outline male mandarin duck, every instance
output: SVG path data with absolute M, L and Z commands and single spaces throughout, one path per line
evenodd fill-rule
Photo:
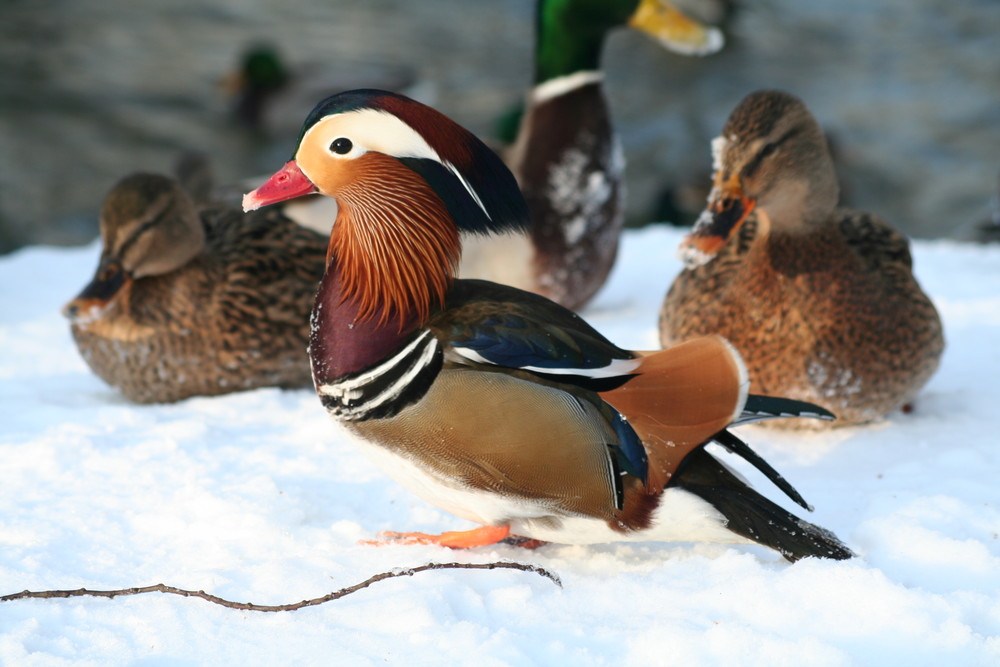
M 308 362 L 309 311 L 325 265 L 325 237 L 295 224 L 276 209 L 248 215 L 228 204 L 196 202 L 178 181 L 158 174 L 136 173 L 123 178 L 107 195 L 99 218 L 103 248 L 95 277 L 64 309 L 80 353 L 93 371 L 130 400 L 139 403 L 172 402 L 196 395 L 214 395 L 264 386 L 305 387 L 312 383 Z
M 687 265 L 671 286 L 660 313 L 661 344 L 669 346 L 694 337 L 717 333 L 730 341 L 743 354 L 755 391 L 819 403 L 837 415 L 837 425 L 871 422 L 910 401 L 936 370 L 945 344 L 938 312 L 914 278 L 908 239 L 873 214 L 837 208 L 838 184 L 822 130 L 804 104 L 794 96 L 780 91 L 760 91 L 747 96 L 734 110 L 713 146 L 715 175 L 708 206 L 679 250 Z
M 613 29 L 625 24 L 654 36 L 670 49 L 690 54 L 710 53 L 722 47 L 722 34 L 686 17 L 665 0 L 540 0 L 537 7 L 534 87 L 529 92 L 517 139 L 505 157 L 524 194 L 532 223 L 528 235 L 516 234 L 477 243 L 474 238 L 467 243 L 460 269 L 461 277 L 487 279 L 539 293 L 573 310 L 584 306 L 604 283 L 614 263 L 624 219 L 624 158 L 612 125 L 599 62 L 604 40 Z
M 490 544 L 515 536 L 532 541 L 584 543 L 624 540 L 703 540 L 762 543 L 793 559 L 808 556 L 848 558 L 851 552 L 827 531 L 800 520 L 754 491 L 701 447 L 713 439 L 747 457 L 800 503 L 802 497 L 725 427 L 772 414 L 824 413 L 804 403 L 750 396 L 740 355 L 718 337 L 699 339 L 673 349 L 645 354 L 617 348 L 572 312 L 539 295 L 487 281 L 455 279 L 463 232 L 491 234 L 527 225 L 527 208 L 513 177 L 493 151 L 468 132 L 434 109 L 393 93 L 357 89 L 323 100 L 306 119 L 293 160 L 243 199 L 246 210 L 315 192 L 337 199 L 338 213 L 329 241 L 329 261 L 313 310 L 310 350 L 315 386 L 325 409 L 358 438 L 364 449 L 386 472 L 426 500 L 481 527 L 439 535 L 389 534 L 390 539 L 462 547 Z

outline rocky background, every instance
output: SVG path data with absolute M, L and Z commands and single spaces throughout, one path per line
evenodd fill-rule
M 276 44 L 291 65 L 320 74 L 328 88 L 407 83 L 407 92 L 435 106 L 482 135 L 493 135 L 498 117 L 522 97 L 531 77 L 534 3 L 530 0 L 215 0 L 211 2 L 188 0 L 4 0 L 0 5 L 0 215 L 0 252 L 38 243 L 73 244 L 91 241 L 97 233 L 96 216 L 105 193 L 121 176 L 136 170 L 168 171 L 183 150 L 199 150 L 210 156 L 221 184 L 272 171 L 289 157 L 298 125 L 316 96 L 260 132 L 233 123 L 220 83 L 248 45 L 263 40 Z M 710 166 L 708 140 L 717 135 L 730 110 L 747 92 L 764 87 L 780 87 L 803 97 L 829 133 L 842 177 L 844 204 L 875 211 L 912 236 L 973 238 L 995 213 L 1000 167 L 1000 4 L 994 0 L 762 0 L 725 6 L 690 0 L 692 10 L 720 23 L 729 39 L 723 52 L 700 60 L 670 54 L 639 33 L 620 29 L 609 41 L 604 56 L 607 86 L 628 159 L 630 224 L 664 221 L 687 224 L 701 204 Z

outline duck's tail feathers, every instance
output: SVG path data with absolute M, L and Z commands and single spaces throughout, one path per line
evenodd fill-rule
M 822 407 L 808 402 L 779 397 L 749 394 L 742 412 L 734 421 L 732 425 L 736 426 L 766 420 L 781 418 L 813 418 L 830 421 L 836 419 L 835 415 Z
M 805 557 L 814 557 L 841 560 L 852 558 L 855 554 L 830 531 L 802 520 L 759 494 L 739 479 L 721 463 L 704 450 L 698 450 L 691 453 L 675 477 L 674 485 L 697 495 L 713 506 L 726 518 L 728 530 L 777 551 L 792 562 Z
M 737 351 L 723 338 L 715 336 L 695 339 L 667 349 L 643 354 L 632 376 L 617 388 L 601 393 L 601 397 L 621 413 L 642 441 L 649 457 L 649 473 L 646 482 L 648 491 L 656 493 L 666 485 L 682 460 L 693 449 L 705 443 L 739 417 L 743 412 L 749 386 L 746 369 Z
M 808 511 L 813 511 L 813 508 L 790 483 L 745 442 L 729 431 L 724 430 L 714 436 L 713 440 L 751 464 L 796 503 Z

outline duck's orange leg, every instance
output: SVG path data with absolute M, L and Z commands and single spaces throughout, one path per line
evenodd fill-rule
M 438 535 L 415 532 L 398 532 L 386 531 L 379 533 L 378 539 L 363 542 L 369 544 L 433 544 L 456 549 L 491 545 L 505 540 L 510 534 L 510 529 L 508 525 L 502 526 L 484 526 L 464 531 L 448 531 Z

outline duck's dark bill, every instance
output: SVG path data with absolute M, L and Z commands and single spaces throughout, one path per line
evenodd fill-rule
M 755 207 L 755 200 L 744 197 L 727 197 L 711 204 L 701 215 L 690 233 L 686 236 L 679 249 L 680 256 L 687 266 L 692 267 L 706 263 L 719 252 L 729 239 L 739 228 Z
M 129 275 L 125 271 L 118 260 L 104 257 L 94 277 L 73 300 L 64 306 L 62 313 L 73 322 L 99 316 L 129 279 Z

